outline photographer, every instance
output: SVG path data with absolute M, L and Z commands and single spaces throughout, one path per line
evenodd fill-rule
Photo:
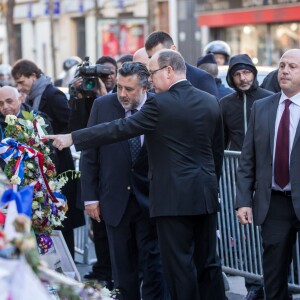
M 90 65 L 87 56 L 84 62 L 80 65 L 78 67 L 73 80 L 69 86 L 70 99 L 71 113 L 69 125 L 70 132 L 72 131 L 86 127 L 92 106 L 95 99 L 105 95 L 108 93 L 115 92 L 114 89 L 116 85 L 117 62 L 111 57 L 107 56 L 103 56 L 97 60 L 96 65 Z
M 116 61 L 111 57 L 107 56 L 103 56 L 97 60 L 96 65 L 90 65 L 87 56 L 82 65 L 79 65 L 75 74 L 75 77 L 69 88 L 70 95 L 71 117 L 70 115 L 69 127 L 71 131 L 78 129 L 85 128 L 87 125 L 93 103 L 95 99 L 110 93 L 115 92 L 116 83 L 117 65 Z M 96 279 L 104 286 L 110 289 L 113 287 L 109 249 L 105 224 L 102 220 L 101 224 L 92 220 L 92 227 L 94 239 L 95 249 L 97 260 L 94 264 L 91 271 L 83 276 L 85 277 L 83 278 L 91 280 Z M 80 192 L 77 197 L 81 198 Z

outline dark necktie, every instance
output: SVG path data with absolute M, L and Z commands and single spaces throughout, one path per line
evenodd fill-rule
M 290 99 L 285 99 L 285 108 L 282 115 L 279 125 L 277 134 L 275 154 L 274 177 L 275 183 L 283 189 L 289 182 L 289 139 L 290 117 L 290 112 L 289 107 L 291 103 Z
M 130 139 L 128 139 L 132 161 L 133 164 L 136 160 L 140 151 L 141 147 L 141 143 L 140 136 L 135 137 Z M 131 110 L 131 114 L 133 114 L 138 111 L 135 109 L 133 110 Z

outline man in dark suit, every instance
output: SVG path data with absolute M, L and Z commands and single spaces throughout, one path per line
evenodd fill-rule
M 130 152 L 133 139 L 82 151 L 80 166 L 81 172 L 82 195 L 86 201 L 86 212 L 100 222 L 100 213 L 106 225 L 115 287 L 120 290 L 120 299 L 127 300 L 139 300 L 166 299 L 166 290 L 163 278 L 156 230 L 154 220 L 150 220 L 149 213 L 149 182 L 147 177 L 148 167 L 148 161 L 146 147 L 142 137 L 137 137 L 137 141 L 143 144 L 136 154 Z M 117 93 L 110 94 L 95 100 L 88 123 L 88 127 L 113 120 L 130 116 L 134 110 L 140 110 L 147 98 L 147 91 L 150 85 L 148 81 L 149 74 L 147 68 L 141 63 L 132 63 L 124 62 L 118 72 Z M 142 270 L 142 276 L 143 284 L 140 292 L 139 271 Z M 138 266 L 140 261 L 143 266 Z
M 102 124 L 66 135 L 47 137 L 54 139 L 53 145 L 61 149 L 74 143 L 77 149 L 85 149 L 130 138 L 145 133 L 145 140 L 148 151 L 149 163 L 148 177 L 150 181 L 150 216 L 155 217 L 156 221 L 163 265 L 164 270 L 172 299 L 188 300 L 193 299 L 201 299 L 218 300 L 225 299 L 225 294 L 220 262 L 216 252 L 216 235 L 217 215 L 220 205 L 218 198 L 218 180 L 220 176 L 223 158 L 223 134 L 221 114 L 218 102 L 214 96 L 193 87 L 186 79 L 186 68 L 184 60 L 178 52 L 170 50 L 158 51 L 150 60 L 149 65 L 151 81 L 157 93 L 147 99 L 141 110 L 129 118 L 116 120 L 110 123 Z
M 261 225 L 261 231 L 263 246 L 263 265 L 265 296 L 265 300 L 285 300 L 290 299 L 288 293 L 288 280 L 289 268 L 292 258 L 293 247 L 296 240 L 296 234 L 300 227 L 300 198 L 299 175 L 300 162 L 299 158 L 300 144 L 300 128 L 299 124 L 300 116 L 300 49 L 292 49 L 284 53 L 280 60 L 278 78 L 281 89 L 281 93 L 269 96 L 261 100 L 254 102 L 247 133 L 245 138 L 237 175 L 237 184 L 236 205 L 239 222 L 243 224 L 252 223 L 252 214 L 256 225 Z
M 216 83 L 214 79 L 210 74 L 191 65 L 186 63 L 186 78 L 194 87 L 218 97 L 218 91 Z M 164 49 L 170 49 L 176 51 L 176 44 L 175 46 L 173 40 L 168 33 L 161 31 L 155 31 L 148 36 L 145 43 L 145 48 L 150 59 L 157 51 Z

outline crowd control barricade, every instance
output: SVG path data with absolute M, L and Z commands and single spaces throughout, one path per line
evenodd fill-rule
M 87 225 L 79 227 L 74 229 L 74 233 L 75 253 L 75 260 L 78 262 L 86 264 L 90 263 L 89 258 L 89 250 L 91 241 L 90 240 L 88 234 L 89 227 L 88 226 L 89 222 L 90 222 L 88 217 L 85 213 L 85 220 Z M 78 172 L 79 170 L 80 153 L 79 153 L 72 151 L 72 155 L 74 163 L 75 168 Z
M 262 267 L 262 248 L 260 232 L 260 227 L 252 225 L 241 225 L 238 221 L 234 207 L 234 203 L 236 191 L 236 173 L 240 152 L 232 151 L 225 151 L 222 174 L 220 181 L 220 194 L 221 210 L 218 214 L 218 251 L 222 261 L 223 271 L 227 274 L 236 275 L 254 279 L 261 279 L 263 274 Z M 300 274 L 299 251 L 299 237 L 297 237 L 296 245 L 294 251 L 294 258 L 291 266 L 289 280 L 289 288 L 295 292 L 300 292 Z

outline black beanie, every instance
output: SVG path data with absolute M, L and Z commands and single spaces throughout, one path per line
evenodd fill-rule
M 237 71 L 245 69 L 250 71 L 254 74 L 256 74 L 256 70 L 255 67 L 247 64 L 237 63 L 239 64 L 236 64 L 231 68 L 230 73 L 232 77 L 235 73 Z

